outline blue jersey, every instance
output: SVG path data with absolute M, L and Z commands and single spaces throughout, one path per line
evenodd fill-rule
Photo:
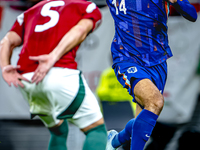
M 115 35 L 112 44 L 111 48 L 113 59 L 114 64 L 118 62 L 124 61 L 135 62 L 141 65 L 146 66 L 151 66 L 159 64 L 163 62 L 167 59 L 172 56 L 171 50 L 168 44 L 167 25 L 167 21 L 169 10 L 169 3 L 164 0 L 107 0 L 107 3 L 110 9 L 110 11 L 115 22 Z
M 111 48 L 113 59 L 114 64 L 123 61 L 127 61 L 137 63 L 143 66 L 152 66 L 160 64 L 173 55 L 168 44 L 167 26 L 167 22 L 169 11 L 169 4 L 168 0 L 107 0 L 108 5 L 111 13 L 115 22 L 115 35 L 112 44 Z M 178 1 L 172 4 L 181 15 L 185 18 L 192 22 L 196 21 L 197 17 L 197 13 L 194 7 L 190 4 L 188 0 L 176 0 Z

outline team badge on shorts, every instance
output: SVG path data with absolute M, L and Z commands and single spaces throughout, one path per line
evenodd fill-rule
M 129 67 L 127 70 L 128 73 L 133 73 L 137 72 L 137 69 L 134 65 L 134 67 Z

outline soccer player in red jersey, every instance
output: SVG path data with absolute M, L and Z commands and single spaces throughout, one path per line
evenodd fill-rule
M 83 150 L 105 150 L 107 138 L 106 130 L 101 112 L 97 101 L 88 86 L 82 74 L 77 68 L 77 64 L 75 61 L 76 53 L 81 42 L 85 39 L 88 34 L 96 29 L 101 22 L 101 14 L 98 8 L 94 3 L 83 0 L 45 0 L 38 3 L 17 17 L 16 21 L 9 32 L 5 36 L 2 40 L 0 46 L 0 64 L 2 71 L 2 75 L 4 79 L 9 85 L 13 84 L 15 86 L 20 88 L 21 92 L 30 105 L 30 112 L 32 116 L 38 115 L 47 128 L 49 129 L 51 136 L 49 144 L 49 150 L 67 150 L 66 142 L 68 131 L 68 125 L 66 119 L 79 127 L 86 135 L 86 139 L 84 143 Z M 17 67 L 10 65 L 10 58 L 15 47 L 22 45 L 23 43 L 23 47 L 19 56 Z

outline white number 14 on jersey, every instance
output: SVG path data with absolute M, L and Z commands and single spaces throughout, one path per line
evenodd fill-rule
M 119 6 L 119 10 L 118 12 L 117 4 L 116 0 L 113 0 L 112 3 L 115 7 L 116 11 L 116 15 L 120 14 L 119 13 L 119 11 L 123 11 L 124 13 L 125 14 L 126 14 L 126 10 L 127 10 L 125 6 L 125 0 L 121 0 L 121 2 Z

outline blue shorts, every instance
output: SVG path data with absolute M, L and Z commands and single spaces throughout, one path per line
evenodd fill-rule
M 146 78 L 151 80 L 156 86 L 163 95 L 163 93 L 167 77 L 167 63 L 165 62 L 162 63 L 154 66 L 149 67 L 145 67 L 138 64 L 139 63 L 127 62 L 121 62 L 119 63 L 115 63 L 113 66 L 113 68 L 117 77 L 118 81 L 122 84 L 125 89 L 126 87 L 129 93 L 133 98 L 133 102 L 136 102 L 135 97 L 133 92 L 134 90 L 135 85 L 141 80 Z

